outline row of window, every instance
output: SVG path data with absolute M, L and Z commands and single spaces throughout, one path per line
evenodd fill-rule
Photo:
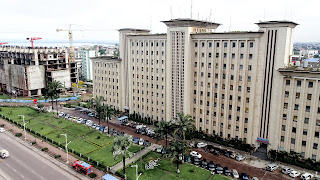
M 236 59 L 236 57 L 235 53 L 232 53 L 231 57 L 232 59 Z M 250 60 L 253 59 L 253 54 L 249 54 L 248 57 Z M 228 58 L 228 57 L 227 53 L 223 53 L 223 58 Z M 208 58 L 211 58 L 212 57 L 212 53 L 210 51 L 208 54 Z M 240 59 L 244 59 L 244 55 L 242 52 L 240 55 Z M 216 53 L 215 56 L 217 58 L 219 58 L 220 57 L 220 53 Z M 203 58 L 205 57 L 205 53 L 202 52 L 201 55 L 202 59 Z M 198 56 L 198 52 L 195 52 L 195 57 L 196 57 Z
M 301 80 L 297 80 L 296 86 L 299 87 L 301 87 L 302 83 L 302 81 Z M 314 84 L 314 82 L 310 81 L 308 83 L 308 87 L 311 88 L 313 88 Z M 289 86 L 290 86 L 291 82 L 291 80 L 286 80 L 286 85 Z
M 154 42 L 150 42 L 150 44 L 151 48 L 152 47 L 154 46 L 154 43 L 156 47 L 160 46 L 159 45 L 159 42 L 155 42 L 155 43 Z M 143 47 L 144 45 L 146 46 L 150 45 L 149 44 L 148 42 L 143 43 L 145 42 L 140 42 L 140 46 Z M 164 42 L 161 42 L 161 46 L 164 47 Z M 137 46 L 139 46 L 139 42 L 136 42 L 136 45 Z M 134 46 L 135 44 L 134 42 L 132 42 L 132 46 Z
M 305 109 L 306 112 L 310 112 L 311 108 L 311 106 L 306 106 Z M 294 104 L 294 110 L 299 110 L 299 104 Z M 288 109 L 288 103 L 284 103 L 284 109 Z M 318 107 L 317 113 L 320 113 L 320 107 Z
M 231 42 L 231 47 L 234 48 L 236 47 L 237 43 L 235 42 Z M 245 47 L 245 42 L 240 42 L 240 47 L 243 48 Z M 226 47 L 224 48 L 228 47 L 228 42 L 223 42 L 223 47 Z M 254 47 L 254 43 L 252 42 L 250 42 L 249 45 L 250 48 L 253 48 Z M 206 43 L 205 42 L 201 42 L 201 47 L 204 48 Z M 212 47 L 213 42 L 212 44 L 212 42 L 208 42 L 208 47 Z M 220 47 L 220 42 L 216 42 L 216 47 Z M 194 45 L 196 47 L 198 47 L 198 42 L 195 42 Z
M 104 66 L 105 67 L 107 67 L 107 65 L 108 64 L 108 68 L 114 68 L 114 66 L 117 70 L 118 66 L 116 63 L 115 67 L 113 63 L 107 63 L 106 65 L 105 63 Z M 102 68 L 103 66 L 102 67 L 102 63 L 96 63 L 97 67 L 101 66 Z
M 312 98 L 312 94 L 307 94 L 307 95 L 306 99 L 309 100 L 313 99 Z M 289 91 L 285 91 L 285 97 L 289 97 L 290 94 Z M 300 99 L 300 93 L 298 92 L 296 92 L 296 99 Z M 319 95 L 319 99 L 320 101 L 320 97 Z
M 155 60 L 151 59 L 151 65 L 153 65 L 154 61 Z M 148 58 L 147 60 L 146 58 L 146 64 L 150 63 L 149 62 Z M 159 60 L 156 60 L 156 64 L 159 64 Z M 161 60 L 161 64 L 164 64 L 164 60 Z M 145 62 L 144 61 L 144 59 L 141 59 L 141 63 Z M 134 60 L 134 58 L 132 58 L 132 60 L 133 64 L 135 60 Z M 139 59 L 136 60 L 137 62 L 138 63 L 139 63 Z
M 252 69 L 252 65 L 248 65 L 248 71 L 251 71 Z M 242 70 L 243 69 L 243 65 L 241 63 L 239 66 L 239 70 Z M 216 69 L 220 68 L 219 67 L 219 63 L 216 63 L 215 66 Z M 230 70 L 234 70 L 234 64 L 231 64 L 230 68 L 232 69 Z M 223 64 L 223 69 L 226 69 L 227 68 L 227 64 Z M 194 65 L 194 67 L 198 67 L 198 62 L 195 62 Z M 208 63 L 208 68 L 211 68 L 212 66 L 212 64 L 210 63 Z M 201 63 L 201 67 L 204 67 L 204 63 Z
M 313 143 L 313 149 L 318 149 L 318 143 Z M 295 144 L 296 142 L 295 138 L 291 138 L 291 144 Z M 301 145 L 305 147 L 307 143 L 306 141 L 302 141 Z M 283 136 L 281 136 L 281 142 L 284 142 L 285 141 L 285 137 Z
M 154 51 L 150 51 L 151 52 L 150 55 L 154 55 Z M 159 55 L 159 50 L 158 52 L 157 50 L 155 55 L 159 56 L 157 55 Z M 164 51 L 161 51 L 161 55 L 164 56 Z M 139 55 L 139 51 L 137 49 L 136 54 L 137 55 Z M 142 50 L 140 55 L 144 55 L 144 50 L 143 52 Z M 147 51 L 146 50 L 146 55 L 149 55 L 149 51 Z M 133 49 L 132 51 L 132 55 L 134 55 L 135 54 Z

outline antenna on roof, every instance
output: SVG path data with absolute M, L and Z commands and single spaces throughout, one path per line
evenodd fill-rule
M 191 0 L 190 13 L 190 19 L 192 19 L 192 9 L 193 1 Z
M 210 9 L 209 20 L 211 23 L 212 10 L 213 9 Z
M 215 18 L 216 10 L 215 8 L 214 15 L 214 21 L 212 22 L 215 22 Z
M 172 4 L 170 7 L 171 19 L 173 19 L 172 6 Z

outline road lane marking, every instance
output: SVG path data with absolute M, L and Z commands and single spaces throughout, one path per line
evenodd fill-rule
M 36 174 L 36 172 L 32 171 L 32 173 Z
M 11 169 L 17 173 L 17 171 L 13 168 Z
M 24 176 L 20 174 L 21 177 L 24 178 Z

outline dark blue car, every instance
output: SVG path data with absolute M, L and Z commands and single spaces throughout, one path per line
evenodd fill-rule
M 103 131 L 105 127 L 106 126 L 101 126 L 100 129 L 100 131 Z
M 246 173 L 241 173 L 240 178 L 242 180 L 249 180 L 249 179 Z
M 136 143 L 138 143 L 139 142 L 139 138 L 137 137 L 136 137 L 132 140 Z

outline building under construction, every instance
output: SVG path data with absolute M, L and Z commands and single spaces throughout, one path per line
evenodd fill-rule
M 65 88 L 71 88 L 73 83 L 77 83 L 77 67 L 75 62 L 70 62 L 68 59 L 68 54 L 65 49 L 56 48 L 38 47 L 33 48 L 29 47 L 7 46 L 0 47 L 0 86 L 2 91 L 19 96 L 41 96 L 44 92 L 44 90 L 51 81 L 60 81 Z

